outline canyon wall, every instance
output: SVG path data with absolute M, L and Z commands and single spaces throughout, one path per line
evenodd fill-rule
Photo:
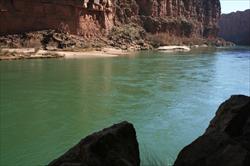
M 159 33 L 167 33 L 172 35 L 190 37 L 194 36 L 197 37 L 214 38 L 217 36 L 218 30 L 217 22 L 220 16 L 220 4 L 219 0 L 0 0 L 0 19 L 1 25 L 0 30 L 0 34 L 16 33 L 44 29 L 57 29 L 71 33 L 87 37 L 100 36 L 104 36 L 115 26 L 121 26 L 133 23 L 138 25 L 145 29 L 146 32 L 154 34 Z
M 87 37 L 91 37 L 99 35 L 104 33 L 112 27 L 112 21 L 108 21 L 112 19 L 112 10 L 110 4 L 106 2 L 101 1 L 103 5 L 96 4 L 94 0 L 28 0 L 0 0 L 0 20 L 1 24 L 0 29 L 0 34 L 22 33 L 23 32 L 40 30 L 49 29 L 55 29 L 60 31 L 67 32 L 78 35 L 82 35 Z
M 236 43 L 234 44 L 245 45 L 250 45 L 250 9 L 249 9 L 245 11 L 240 11 L 227 14 L 222 14 L 221 18 L 219 22 L 220 29 L 219 34 L 220 37 L 225 38 L 223 39 Z
M 179 36 L 187 36 L 185 37 L 198 36 L 212 38 L 217 36 L 218 30 L 217 22 L 220 16 L 220 4 L 219 0 L 129 0 L 131 1 L 123 0 L 116 0 L 116 15 L 121 22 L 140 22 L 147 32 L 154 33 L 168 33 Z

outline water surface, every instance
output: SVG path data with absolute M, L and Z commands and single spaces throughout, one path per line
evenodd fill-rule
M 250 79 L 250 48 L 243 49 L 221 49 L 206 51 L 197 51 L 189 53 L 182 53 L 170 54 L 155 52 L 142 52 L 135 56 L 129 57 L 105 58 L 33 60 L 5 61 L 0 61 L 0 136 L 0 165 L 8 166 L 19 165 L 25 166 L 34 165 L 44 165 L 57 157 L 84 137 L 93 132 L 124 120 L 132 122 L 136 129 L 141 151 L 142 165 L 147 165 L 145 158 L 152 157 L 169 164 L 173 163 L 179 151 L 186 145 L 203 133 L 220 103 L 233 94 L 242 94 L 249 95 L 250 91 L 249 85 Z

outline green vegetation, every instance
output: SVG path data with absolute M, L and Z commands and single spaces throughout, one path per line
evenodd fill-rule
M 155 34 L 147 34 L 147 39 L 152 46 L 156 47 L 170 45 L 201 45 L 205 43 L 204 39 L 195 37 L 190 38 L 188 37 L 178 37 L 174 35 L 170 35 L 169 33 L 159 33 Z
M 142 42 L 142 41 L 145 37 L 145 32 L 143 28 L 135 24 L 126 24 L 122 26 L 115 26 L 110 32 L 108 36 L 109 40 L 112 41 L 111 45 L 121 47 L 119 46 L 124 45 L 136 43 L 136 44 Z

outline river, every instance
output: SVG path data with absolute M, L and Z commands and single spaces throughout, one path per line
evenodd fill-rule
M 118 122 L 125 120 L 133 123 L 136 129 L 141 152 L 142 165 L 147 165 L 149 160 L 153 159 L 171 165 L 181 149 L 203 133 L 217 109 L 220 103 L 234 94 L 241 94 L 250 95 L 250 48 L 236 48 L 230 49 L 198 50 L 187 53 L 164 53 L 147 51 L 138 53 L 134 56 L 105 58 L 59 59 L 35 60 L 0 61 L 0 144 L 0 165 L 7 166 L 19 165 L 21 166 L 44 165 L 56 158 L 87 135 Z

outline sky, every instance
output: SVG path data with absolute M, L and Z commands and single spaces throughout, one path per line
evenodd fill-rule
M 250 8 L 250 0 L 220 0 L 221 4 L 222 13 L 227 13 L 234 12 L 240 10 L 238 11 L 243 11 Z

